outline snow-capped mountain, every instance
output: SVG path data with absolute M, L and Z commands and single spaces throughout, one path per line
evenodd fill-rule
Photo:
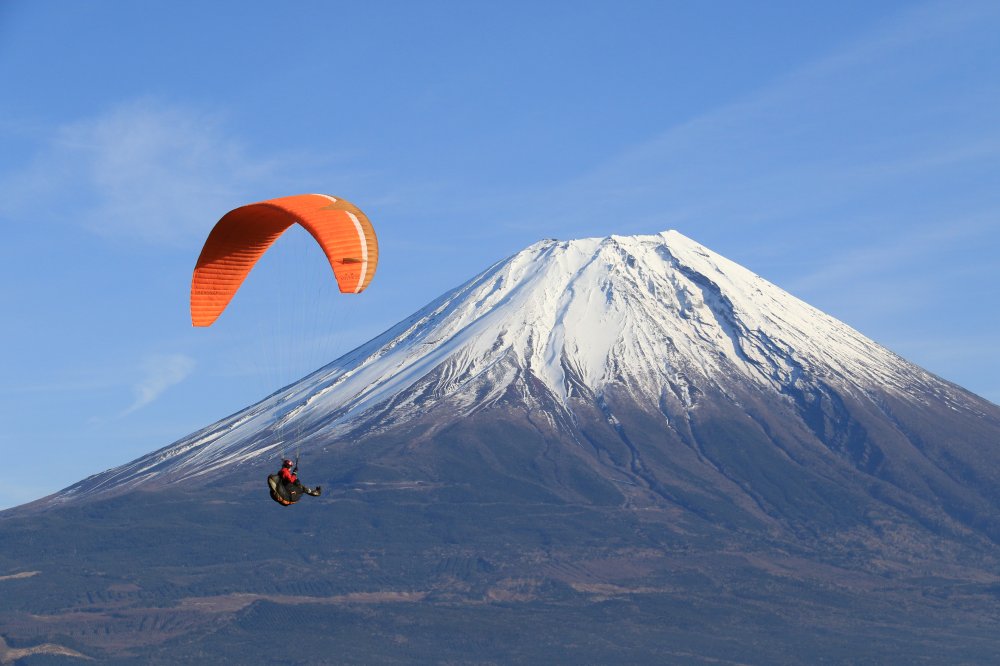
M 393 662 L 449 659 L 445 645 L 467 635 L 477 654 L 496 662 L 496 646 L 515 633 L 541 652 L 507 652 L 512 661 L 619 660 L 631 644 L 642 662 L 709 654 L 715 660 L 745 663 L 750 645 L 764 663 L 812 663 L 850 654 L 875 663 L 990 663 L 999 645 L 997 603 L 1000 531 L 1000 407 L 933 376 L 746 270 L 675 232 L 657 235 L 538 243 L 490 268 L 358 349 L 260 402 L 181 441 L 34 503 L 0 513 L 0 634 L 33 644 L 70 637 L 102 654 L 152 663 L 163 654 L 183 654 L 186 662 L 226 653 L 241 663 L 260 658 L 254 635 L 325 639 L 323 655 L 339 654 L 350 640 L 365 639 L 344 660 L 370 663 L 373 649 L 390 645 Z M 274 505 L 263 482 L 281 454 L 303 453 L 303 480 L 324 490 L 291 508 Z M 797 651 L 770 650 L 792 636 Z
M 849 400 L 889 419 L 886 396 L 917 409 L 932 403 L 973 417 L 984 416 L 992 406 L 926 372 L 758 276 L 673 230 L 657 235 L 542 241 L 495 265 L 351 353 L 259 403 L 159 451 L 74 485 L 54 498 L 57 502 L 150 482 L 171 482 L 248 465 L 259 467 L 294 445 L 305 450 L 326 446 L 362 427 L 379 432 L 445 407 L 450 421 L 487 409 L 514 391 L 530 406 L 572 423 L 580 411 L 579 400 L 597 401 L 607 422 L 616 422 L 606 395 L 623 389 L 637 405 L 660 414 L 667 423 L 684 421 L 711 399 L 742 409 L 753 401 L 768 400 L 780 409 L 797 412 L 818 438 L 846 427 L 830 409 Z M 856 455 L 868 460 L 878 448 L 867 444 Z

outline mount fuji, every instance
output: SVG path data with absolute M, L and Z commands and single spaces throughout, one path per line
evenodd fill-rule
M 246 662 L 278 631 L 298 635 L 305 660 L 358 661 L 630 661 L 796 663 L 824 658 L 906 663 L 928 657 L 941 663 L 974 662 L 1000 649 L 1000 408 L 908 362 L 854 330 L 678 232 L 653 235 L 539 242 L 490 268 L 352 352 L 246 409 L 158 451 L 1 515 L 0 636 L 17 646 L 45 640 L 96 658 L 150 661 L 224 654 Z M 328 492 L 286 510 L 270 503 L 261 481 L 281 454 L 300 450 L 307 483 L 322 483 Z

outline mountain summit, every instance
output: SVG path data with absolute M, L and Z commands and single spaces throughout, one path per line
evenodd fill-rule
M 276 631 L 313 651 L 303 657 L 322 661 L 335 649 L 339 661 L 654 661 L 804 663 L 827 659 L 889 663 L 981 661 L 1000 650 L 1000 615 L 996 611 L 1000 542 L 1000 407 L 932 375 L 752 273 L 674 231 L 656 235 L 540 242 L 490 268 L 354 351 L 257 404 L 154 453 L 0 516 L 0 585 L 5 585 L 0 617 L 9 638 L 54 637 L 86 624 L 72 650 L 109 658 L 128 652 L 148 659 L 167 640 L 175 660 L 224 655 L 243 662 L 267 649 Z M 306 481 L 324 486 L 324 496 L 284 509 L 268 499 L 263 480 L 281 454 L 301 450 Z M 466 629 L 471 627 L 520 638 L 501 644 Z M 292 604 L 317 610 L 306 616 L 276 610 Z M 426 637 L 448 635 L 453 653 Z M 365 631 L 343 630 L 363 617 Z

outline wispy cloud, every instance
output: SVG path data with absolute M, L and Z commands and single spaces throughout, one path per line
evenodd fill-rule
M 154 402 L 163 392 L 187 378 L 195 369 L 195 360 L 183 354 L 167 354 L 165 355 L 155 355 L 147 358 L 143 365 L 143 376 L 133 388 L 135 395 L 135 401 L 119 416 L 126 416 Z
M 226 131 L 223 115 L 147 99 L 125 103 L 103 114 L 52 129 L 30 163 L 0 177 L 0 213 L 35 219 L 41 214 L 59 222 L 79 224 L 98 234 L 151 243 L 181 244 L 203 235 L 209 222 L 232 207 L 232 203 L 271 192 L 286 181 L 282 176 L 291 162 L 301 164 L 302 159 L 285 156 L 262 158 Z
M 952 219 L 947 226 L 928 224 L 909 229 L 906 234 L 897 235 L 858 247 L 848 248 L 834 255 L 821 266 L 809 271 L 790 281 L 787 286 L 790 290 L 805 291 L 824 289 L 837 289 L 853 279 L 863 283 L 879 276 L 906 273 L 906 268 L 918 264 L 933 266 L 934 270 L 926 272 L 939 280 L 942 276 L 942 271 L 967 272 L 969 267 L 963 264 L 945 265 L 932 259 L 947 249 L 989 242 L 997 224 L 994 218 L 975 217 L 970 219 Z M 918 274 L 910 276 L 926 279 L 928 275 Z

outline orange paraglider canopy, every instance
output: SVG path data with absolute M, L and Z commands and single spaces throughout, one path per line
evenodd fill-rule
M 237 208 L 226 214 L 213 228 L 200 254 L 192 279 L 190 305 L 193 326 L 210 326 L 224 310 L 260 257 L 293 224 L 298 223 L 312 235 L 326 254 L 342 293 L 359 293 L 367 287 L 375 273 L 378 256 L 377 240 L 372 225 L 361 210 L 346 200 L 320 194 L 306 194 L 267 200 Z

